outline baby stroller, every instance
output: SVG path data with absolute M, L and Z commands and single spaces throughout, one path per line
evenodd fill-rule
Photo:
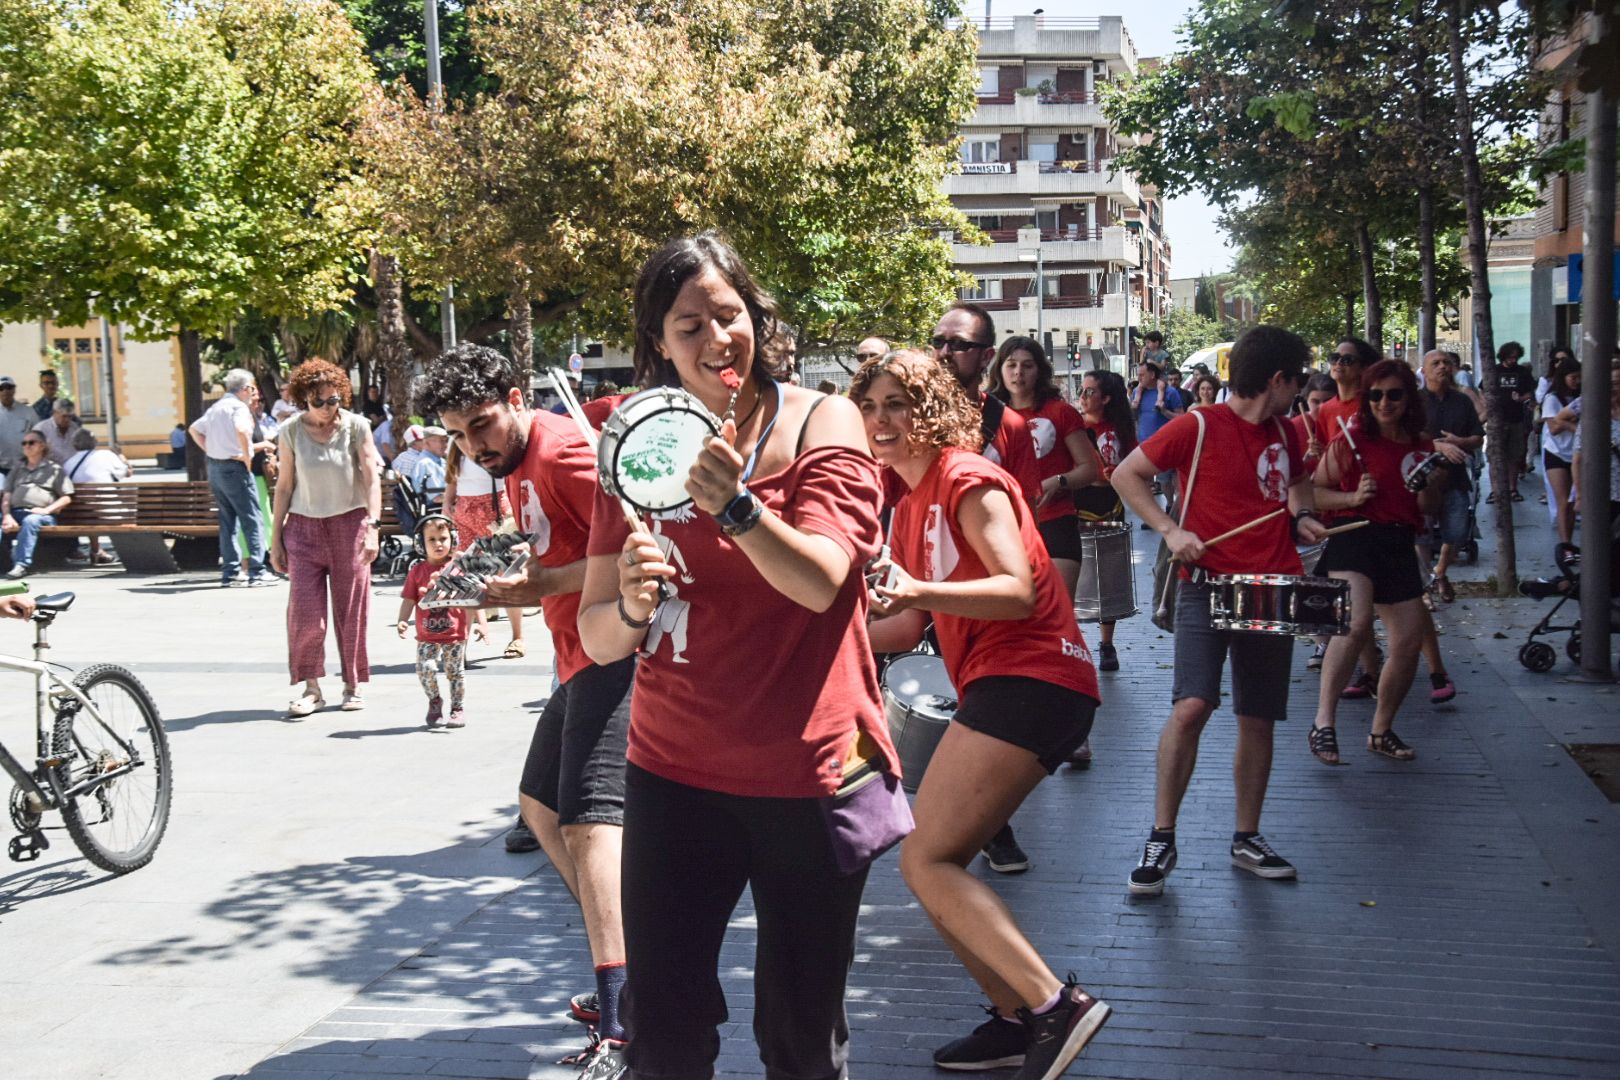
M 1555 561 L 1561 576 L 1550 580 L 1528 580 L 1521 582 L 1520 591 L 1539 600 L 1557 595 L 1558 601 L 1530 631 L 1518 654 L 1519 662 L 1530 671 L 1545 674 L 1556 665 L 1556 651 L 1552 644 L 1535 639 L 1567 632 L 1565 652 L 1572 663 L 1579 665 L 1581 644 L 1579 617 L 1579 604 L 1581 551 L 1576 545 L 1560 543 L 1555 550 Z M 1561 609 L 1572 600 L 1577 601 L 1572 623 L 1555 623 Z M 1614 604 L 1611 600 L 1610 629 L 1620 629 Z M 1611 582 L 1611 589 L 1620 587 L 1620 582 Z
M 411 566 L 422 557 L 416 546 L 414 539 L 417 522 L 432 509 L 423 495 L 417 491 L 409 478 L 389 470 L 386 475 L 394 480 L 393 499 L 400 530 L 398 535 L 385 538 L 379 548 L 379 561 L 386 565 L 390 576 L 401 576 L 408 572 Z

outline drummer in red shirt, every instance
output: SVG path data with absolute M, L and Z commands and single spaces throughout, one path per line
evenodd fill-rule
M 1419 494 L 1408 489 L 1405 477 L 1434 452 L 1434 443 L 1423 435 L 1425 412 L 1414 375 L 1406 364 L 1386 359 L 1367 369 L 1359 413 L 1346 434 L 1331 442 L 1315 474 L 1317 505 L 1371 524 L 1330 538 L 1316 567 L 1318 573 L 1349 581 L 1351 592 L 1351 631 L 1332 640 L 1323 662 L 1318 709 L 1308 740 L 1312 753 L 1326 764 L 1340 764 L 1335 730 L 1336 708 L 1358 654 L 1371 639 L 1374 610 L 1389 634 L 1388 655 L 1377 684 L 1376 709 L 1368 741 L 1368 750 L 1404 762 L 1416 754 L 1392 729 L 1393 716 L 1411 687 L 1425 628 L 1422 570 L 1414 543 L 1427 514 L 1436 512 L 1444 491 L 1431 472 Z
M 1127 886 L 1137 895 L 1160 895 L 1177 858 L 1175 828 L 1180 807 L 1195 766 L 1200 735 L 1221 699 L 1221 674 L 1230 652 L 1234 711 L 1239 726 L 1233 766 L 1237 821 L 1230 850 L 1233 865 L 1267 879 L 1294 878 L 1295 870 L 1258 832 L 1271 765 L 1274 724 L 1286 718 L 1293 636 L 1216 630 L 1210 615 L 1211 587 L 1189 568 L 1209 574 L 1301 574 L 1302 566 L 1294 544 L 1319 542 L 1324 530 L 1314 514 L 1313 491 L 1301 463 L 1305 447 L 1285 418 L 1304 379 L 1311 348 L 1301 337 L 1280 327 L 1259 326 L 1245 333 L 1230 350 L 1230 400 L 1175 418 L 1135 450 L 1114 472 L 1113 485 L 1129 507 L 1162 536 L 1181 567 L 1175 611 L 1174 707 L 1159 740 L 1154 826 Z M 1151 496 L 1153 475 L 1175 468 L 1186 507 L 1179 525 Z M 1280 510 L 1289 510 L 1213 546 L 1204 542 Z M 1189 473 L 1196 462 L 1200 467 L 1189 485 Z
M 1084 374 L 1080 394 L 1080 406 L 1089 438 L 1094 442 L 1102 467 L 1100 476 L 1089 486 L 1076 494 L 1075 501 L 1081 521 L 1092 526 L 1125 523 L 1124 507 L 1110 481 L 1115 469 L 1137 446 L 1136 425 L 1123 379 L 1116 372 L 1100 369 Z M 1113 642 L 1116 623 L 1112 619 L 1099 622 L 1098 668 L 1101 672 L 1119 670 L 1119 659 Z
M 1107 1019 L 1110 1007 L 1052 974 L 993 891 L 964 868 L 1042 779 L 1057 769 L 1088 734 L 1098 702 L 1097 678 L 1074 617 L 1072 597 L 1054 570 L 1029 509 L 1009 474 L 980 456 L 978 414 L 964 401 L 940 366 L 921 352 L 903 350 L 863 364 L 852 380 L 849 396 L 860 405 L 872 453 L 902 478 L 910 492 L 895 509 L 890 536 L 892 564 L 873 568 L 893 578 L 874 587 L 872 642 L 881 652 L 909 649 L 920 640 L 931 613 L 948 675 L 961 701 L 923 776 L 915 804 L 917 828 L 901 845 L 901 867 L 907 883 L 992 1003 L 992 1021 L 935 1052 L 935 1064 L 945 1068 L 984 1068 L 1023 1063 L 1020 1076 L 1050 1078 L 1060 1075 Z

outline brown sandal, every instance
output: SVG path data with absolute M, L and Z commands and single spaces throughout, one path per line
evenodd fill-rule
M 1327 765 L 1334 766 L 1341 764 L 1335 729 L 1331 727 L 1321 727 L 1313 726 L 1309 729 L 1308 740 L 1310 751 L 1318 760 Z
M 1392 729 L 1380 734 L 1369 734 L 1367 748 L 1371 752 L 1400 761 L 1410 761 L 1416 758 L 1415 750 L 1403 742 Z

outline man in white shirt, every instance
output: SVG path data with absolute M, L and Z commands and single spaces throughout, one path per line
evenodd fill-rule
M 59 464 L 65 463 L 75 452 L 73 440 L 81 425 L 75 413 L 75 403 L 66 397 L 58 397 L 54 403 L 51 418 L 37 422 L 33 429 L 45 439 L 49 459 Z
M 445 457 L 448 447 L 448 437 L 444 427 L 428 426 L 423 429 L 422 452 L 412 468 L 411 479 L 414 487 L 421 496 L 425 505 L 438 506 L 442 501 L 446 485 L 446 468 Z
M 422 425 L 411 424 L 406 430 L 403 439 L 407 447 L 393 459 L 391 466 L 397 479 L 410 483 L 415 491 L 413 473 L 423 454 L 421 446 L 426 436 Z M 402 488 L 395 486 L 393 498 L 397 516 L 403 533 L 408 536 L 414 536 L 416 519 L 407 502 Z
M 13 376 L 0 376 L 0 472 L 7 472 L 23 460 L 21 441 L 24 435 L 38 423 L 38 418 L 32 407 L 16 402 L 17 384 Z
M 189 428 L 192 437 L 208 456 L 208 480 L 219 511 L 219 536 L 222 570 L 222 588 L 235 584 L 242 561 L 236 538 L 239 527 L 245 535 L 249 549 L 247 582 L 250 586 L 273 585 L 277 579 L 266 570 L 266 547 L 261 509 L 251 472 L 253 420 L 248 400 L 253 392 L 253 375 L 244 369 L 232 369 L 224 378 L 225 394 Z
M 270 411 L 271 418 L 279 425 L 287 419 L 300 411 L 299 406 L 291 399 L 292 390 L 290 382 L 284 382 L 280 388 L 280 396 L 273 404 Z

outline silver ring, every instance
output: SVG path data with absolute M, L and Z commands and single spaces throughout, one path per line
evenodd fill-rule
M 637 565 L 637 560 L 636 560 L 633 552 L 626 552 L 625 557 L 625 565 L 629 566 L 633 566 Z

